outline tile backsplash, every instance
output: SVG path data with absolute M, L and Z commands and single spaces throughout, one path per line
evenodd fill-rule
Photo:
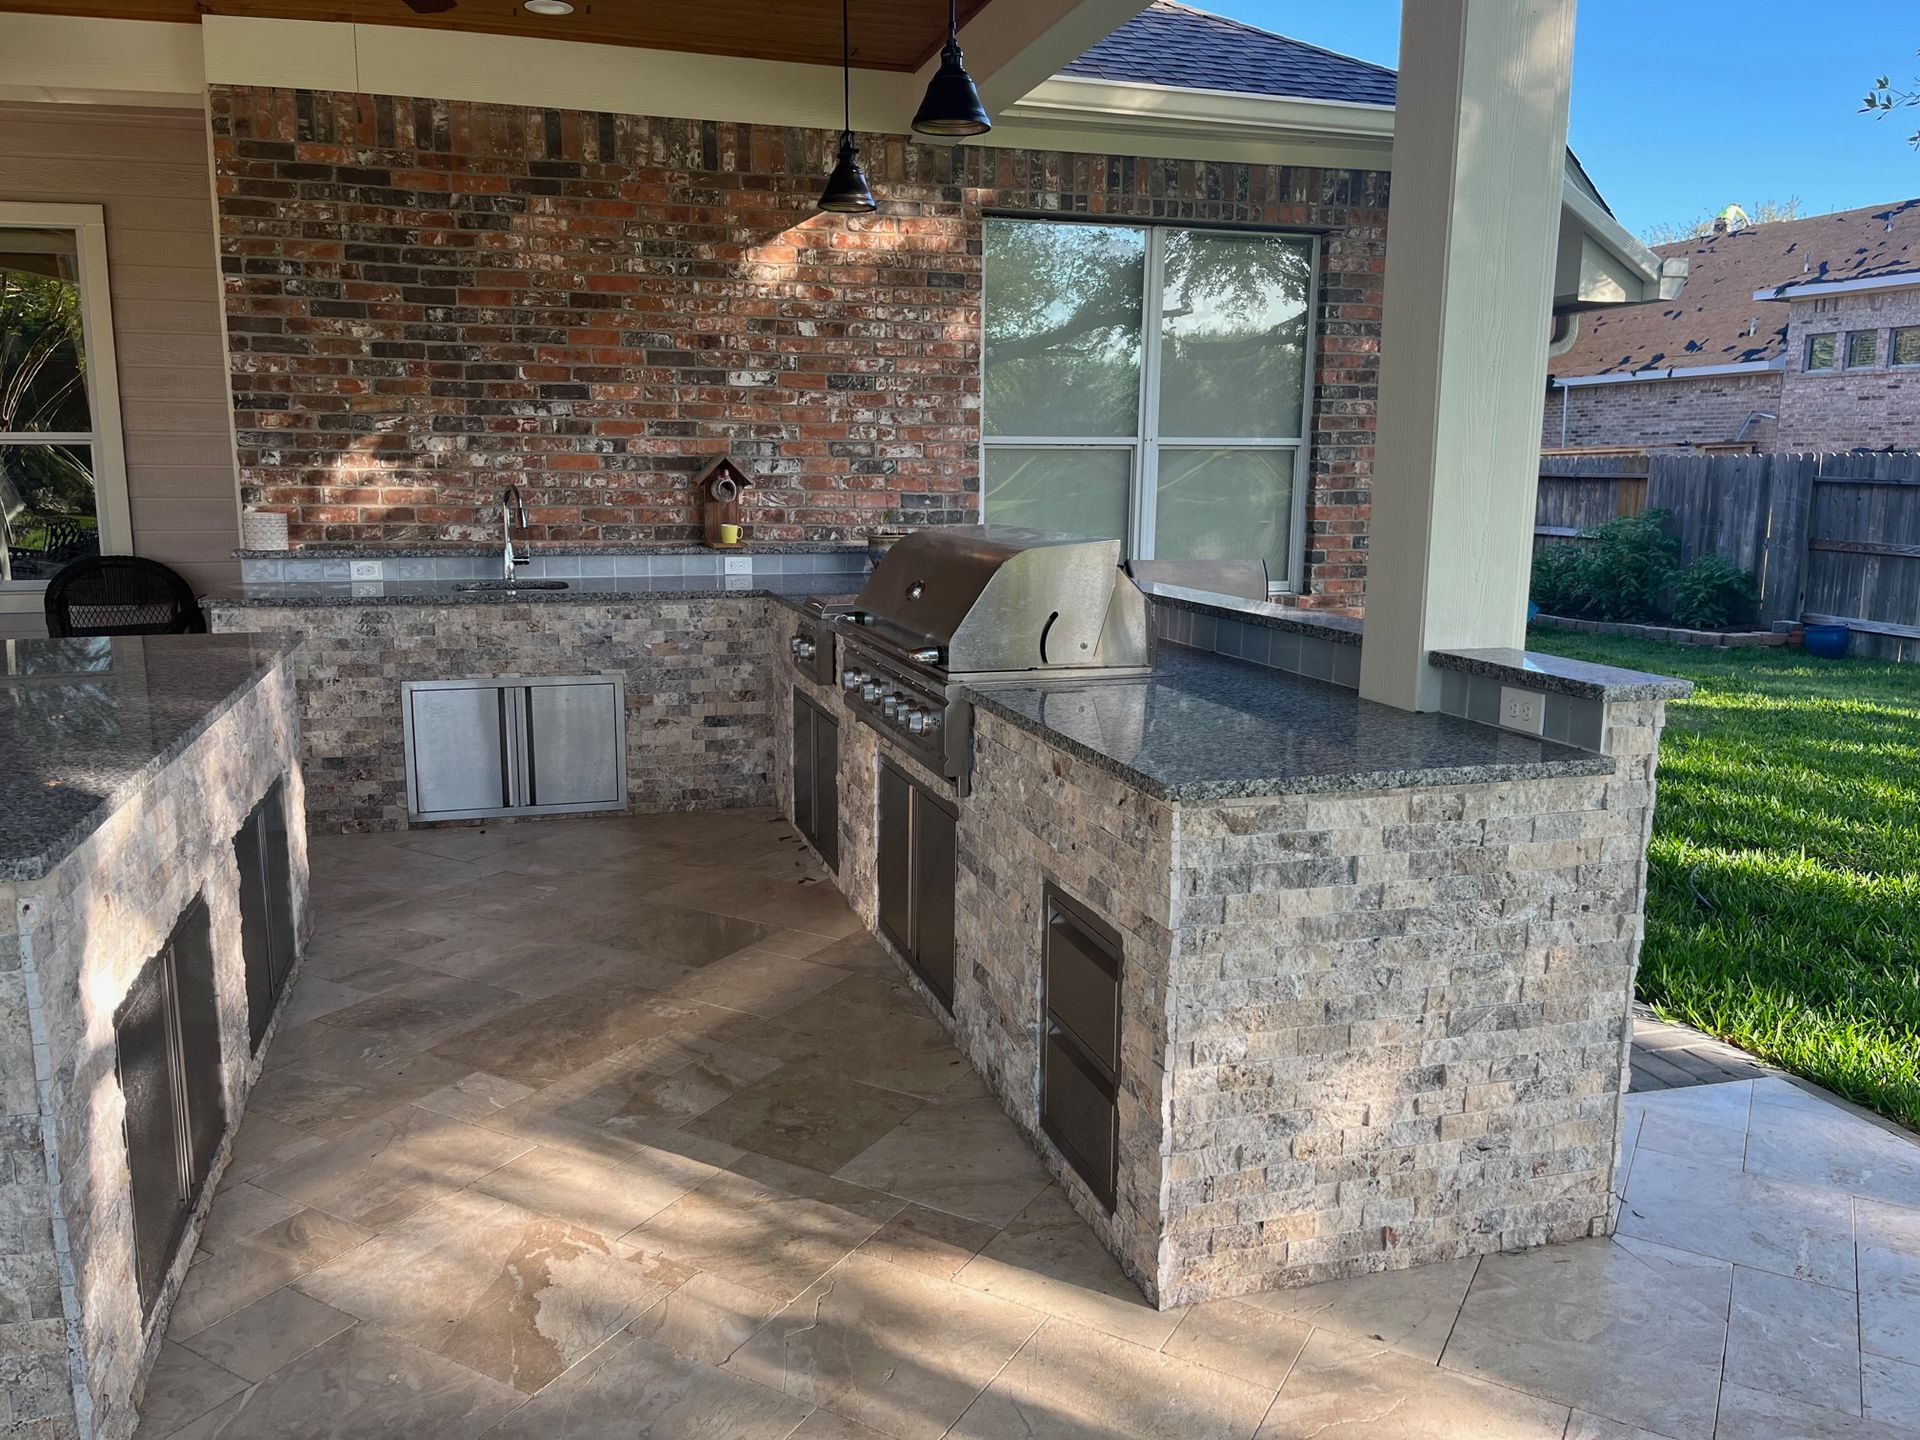
M 864 556 L 843 549 L 814 552 L 780 552 L 635 554 L 539 553 L 514 573 L 521 580 L 551 579 L 661 577 L 680 576 L 700 578 L 742 573 L 725 569 L 727 559 L 747 559 L 751 575 L 843 574 L 864 564 Z M 502 561 L 498 555 L 422 556 L 303 556 L 291 554 L 283 558 L 242 558 L 242 583 L 300 583 L 364 581 L 457 581 L 497 578 L 502 574 Z

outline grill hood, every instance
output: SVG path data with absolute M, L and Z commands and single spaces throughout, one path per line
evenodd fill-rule
M 894 544 L 872 573 L 853 605 L 854 617 L 867 634 L 933 668 L 964 674 L 1064 669 L 1137 669 L 1152 663 L 1152 634 L 1145 596 L 1121 567 L 1121 542 L 991 525 L 945 526 L 916 531 Z M 937 650 L 938 658 L 914 653 Z

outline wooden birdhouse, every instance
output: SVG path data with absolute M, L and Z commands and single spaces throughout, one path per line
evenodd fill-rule
M 738 548 L 745 542 L 745 527 L 741 517 L 743 493 L 753 482 L 730 458 L 723 457 L 716 460 L 700 473 L 695 482 L 696 494 L 702 506 L 705 543 L 715 548 Z M 731 539 L 725 538 L 722 526 L 736 527 Z

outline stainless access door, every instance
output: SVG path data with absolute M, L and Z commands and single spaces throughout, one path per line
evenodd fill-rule
M 524 694 L 527 753 L 521 807 L 537 810 L 596 809 L 624 805 L 625 785 L 622 696 L 619 681 L 603 677 L 528 682 Z
M 504 709 L 506 692 L 498 681 L 428 682 L 404 685 L 405 727 L 409 809 L 418 818 L 447 818 L 500 813 L 513 804 L 509 791 L 508 724 Z

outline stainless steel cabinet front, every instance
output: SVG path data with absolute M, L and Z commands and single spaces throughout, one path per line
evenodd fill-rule
M 468 684 L 422 684 L 407 687 L 405 710 L 408 769 L 409 811 L 422 818 L 451 818 L 504 811 L 510 804 L 507 787 L 506 723 L 503 709 L 504 693 L 500 684 L 478 681 Z
M 624 790 L 619 729 L 623 720 L 615 685 L 611 682 L 530 683 L 524 692 L 526 696 L 529 761 L 522 804 L 529 809 L 617 805 L 622 802 Z
M 616 675 L 405 682 L 402 687 L 409 816 L 417 820 L 433 820 L 624 809 L 626 799 L 624 680 Z

